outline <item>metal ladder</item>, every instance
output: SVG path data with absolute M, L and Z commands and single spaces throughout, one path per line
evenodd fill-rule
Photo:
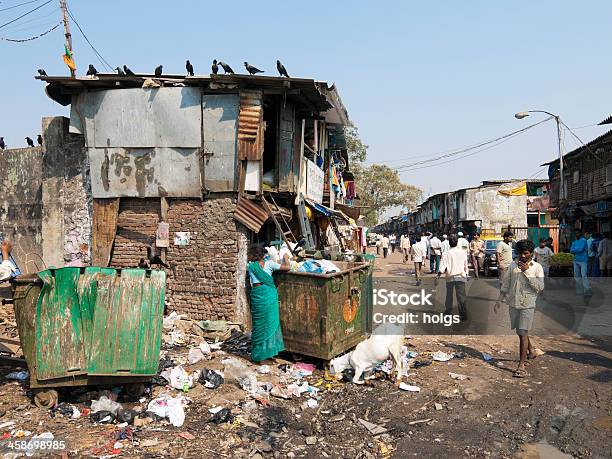
M 288 223 L 285 219 L 277 203 L 272 195 L 268 195 L 270 202 L 262 195 L 262 199 L 264 206 L 275 224 L 277 230 L 285 243 L 289 246 L 289 242 L 295 245 L 298 241 L 298 239 L 292 231 Z M 304 248 L 309 249 L 315 247 L 314 241 L 306 214 L 306 210 L 304 204 L 302 198 L 297 206 L 301 232 L 305 239 Z
M 301 232 L 305 239 L 305 243 L 303 245 L 305 249 L 315 249 L 315 244 L 313 236 L 311 230 L 310 223 L 307 216 L 306 211 L 303 195 L 300 194 L 299 204 L 297 205 L 298 209 L 298 213 Z

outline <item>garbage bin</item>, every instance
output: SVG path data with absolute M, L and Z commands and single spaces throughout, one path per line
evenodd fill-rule
M 36 276 L 19 276 L 14 281 L 14 308 L 21 344 L 30 374 L 30 388 L 37 389 L 66 386 L 109 384 L 140 383 L 157 374 L 161 341 L 165 286 L 165 272 L 157 270 L 66 267 L 42 271 Z M 39 391 L 35 395 L 36 405 L 49 407 L 58 401 L 56 391 Z M 140 390 L 141 384 L 131 387 Z
M 297 272 L 275 272 L 274 276 L 278 287 L 281 326 L 286 350 L 328 361 L 362 341 L 372 329 L 372 315 L 373 303 L 372 280 L 373 269 L 370 263 L 362 263 L 334 262 L 341 271 L 336 273 L 320 274 Z

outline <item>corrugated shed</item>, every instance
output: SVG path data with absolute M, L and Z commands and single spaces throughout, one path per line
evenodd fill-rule
M 244 90 L 240 92 L 240 107 L 238 133 L 238 140 L 239 158 L 242 159 L 255 161 L 260 159 L 263 151 L 264 132 L 263 119 L 263 110 L 262 91 L 258 90 Z
M 262 225 L 268 220 L 269 216 L 268 212 L 262 207 L 240 194 L 234 215 L 234 218 L 252 231 L 256 232 L 256 233 L 260 231 Z
M 597 123 L 600 125 L 612 124 L 612 115 L 601 121 L 603 122 Z

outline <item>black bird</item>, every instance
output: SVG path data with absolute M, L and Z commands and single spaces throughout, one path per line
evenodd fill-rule
M 232 68 L 227 64 L 221 61 L 220 60 L 217 64 L 221 66 L 226 74 L 234 74 L 234 72 Z
M 258 73 L 263 73 L 265 72 L 251 65 L 247 62 L 245 60 L 244 64 L 246 69 L 249 73 L 250 75 L 254 75 Z
M 216 59 L 214 59 L 212 65 L 212 70 L 213 74 L 217 75 L 218 74 L 219 66 Z
M 284 76 L 288 78 L 289 78 L 289 76 L 286 69 L 282 63 L 281 64 L 280 60 L 277 60 L 276 65 L 277 65 L 277 69 L 280 75 L 280 76 Z
M 129 77 L 136 76 L 125 64 L 123 67 L 124 73 L 125 71 L 126 76 L 131 76 Z
M 186 68 L 188 76 L 194 76 L 194 70 L 193 66 L 188 59 L 186 62 Z
M 4 150 L 6 147 L 5 140 L 4 142 L 4 137 L 0 137 L 0 149 Z
M 98 73 L 97 69 L 91 64 L 89 64 L 87 73 L 85 74 L 88 76 L 96 76 Z
M 39 134 L 37 137 L 37 141 L 38 145 L 42 146 L 43 144 L 43 139 L 41 135 Z
M 164 263 L 158 254 L 156 248 L 152 245 L 147 246 L 146 251 L 147 249 L 147 257 L 149 265 L 150 266 L 156 265 L 160 265 L 164 267 L 164 268 L 171 269 L 168 265 Z
M 154 73 L 156 77 L 161 77 L 162 75 L 162 65 L 158 65 L 160 66 L 156 67 Z
M 28 147 L 33 147 L 35 146 L 33 140 L 29 137 L 27 137 L 25 138 L 27 143 Z
M 45 70 L 43 69 L 38 69 L 37 71 L 40 76 L 47 76 L 47 74 Z
M 119 67 L 116 67 L 115 69 L 120 77 L 125 77 L 126 75 L 124 71 Z

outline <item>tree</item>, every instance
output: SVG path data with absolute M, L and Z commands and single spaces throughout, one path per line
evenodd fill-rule
M 422 191 L 418 188 L 412 185 L 402 183 L 398 172 L 385 165 L 379 164 L 373 164 L 365 167 L 361 167 L 357 178 L 356 176 L 358 194 L 360 198 L 360 205 L 364 206 L 368 206 L 364 211 L 365 218 L 367 226 L 372 226 L 378 223 L 379 219 L 386 210 L 394 206 L 410 207 L 414 206 L 422 196 Z
M 422 190 L 412 185 L 402 183 L 398 172 L 385 165 L 379 164 L 364 165 L 367 158 L 368 145 L 364 144 L 360 138 L 356 127 L 345 128 L 345 134 L 349 159 L 349 168 L 355 176 L 356 187 L 361 206 L 366 206 L 361 213 L 365 216 L 366 225 L 373 226 L 377 224 L 379 219 L 386 210 L 394 206 L 413 207 L 422 197 Z

